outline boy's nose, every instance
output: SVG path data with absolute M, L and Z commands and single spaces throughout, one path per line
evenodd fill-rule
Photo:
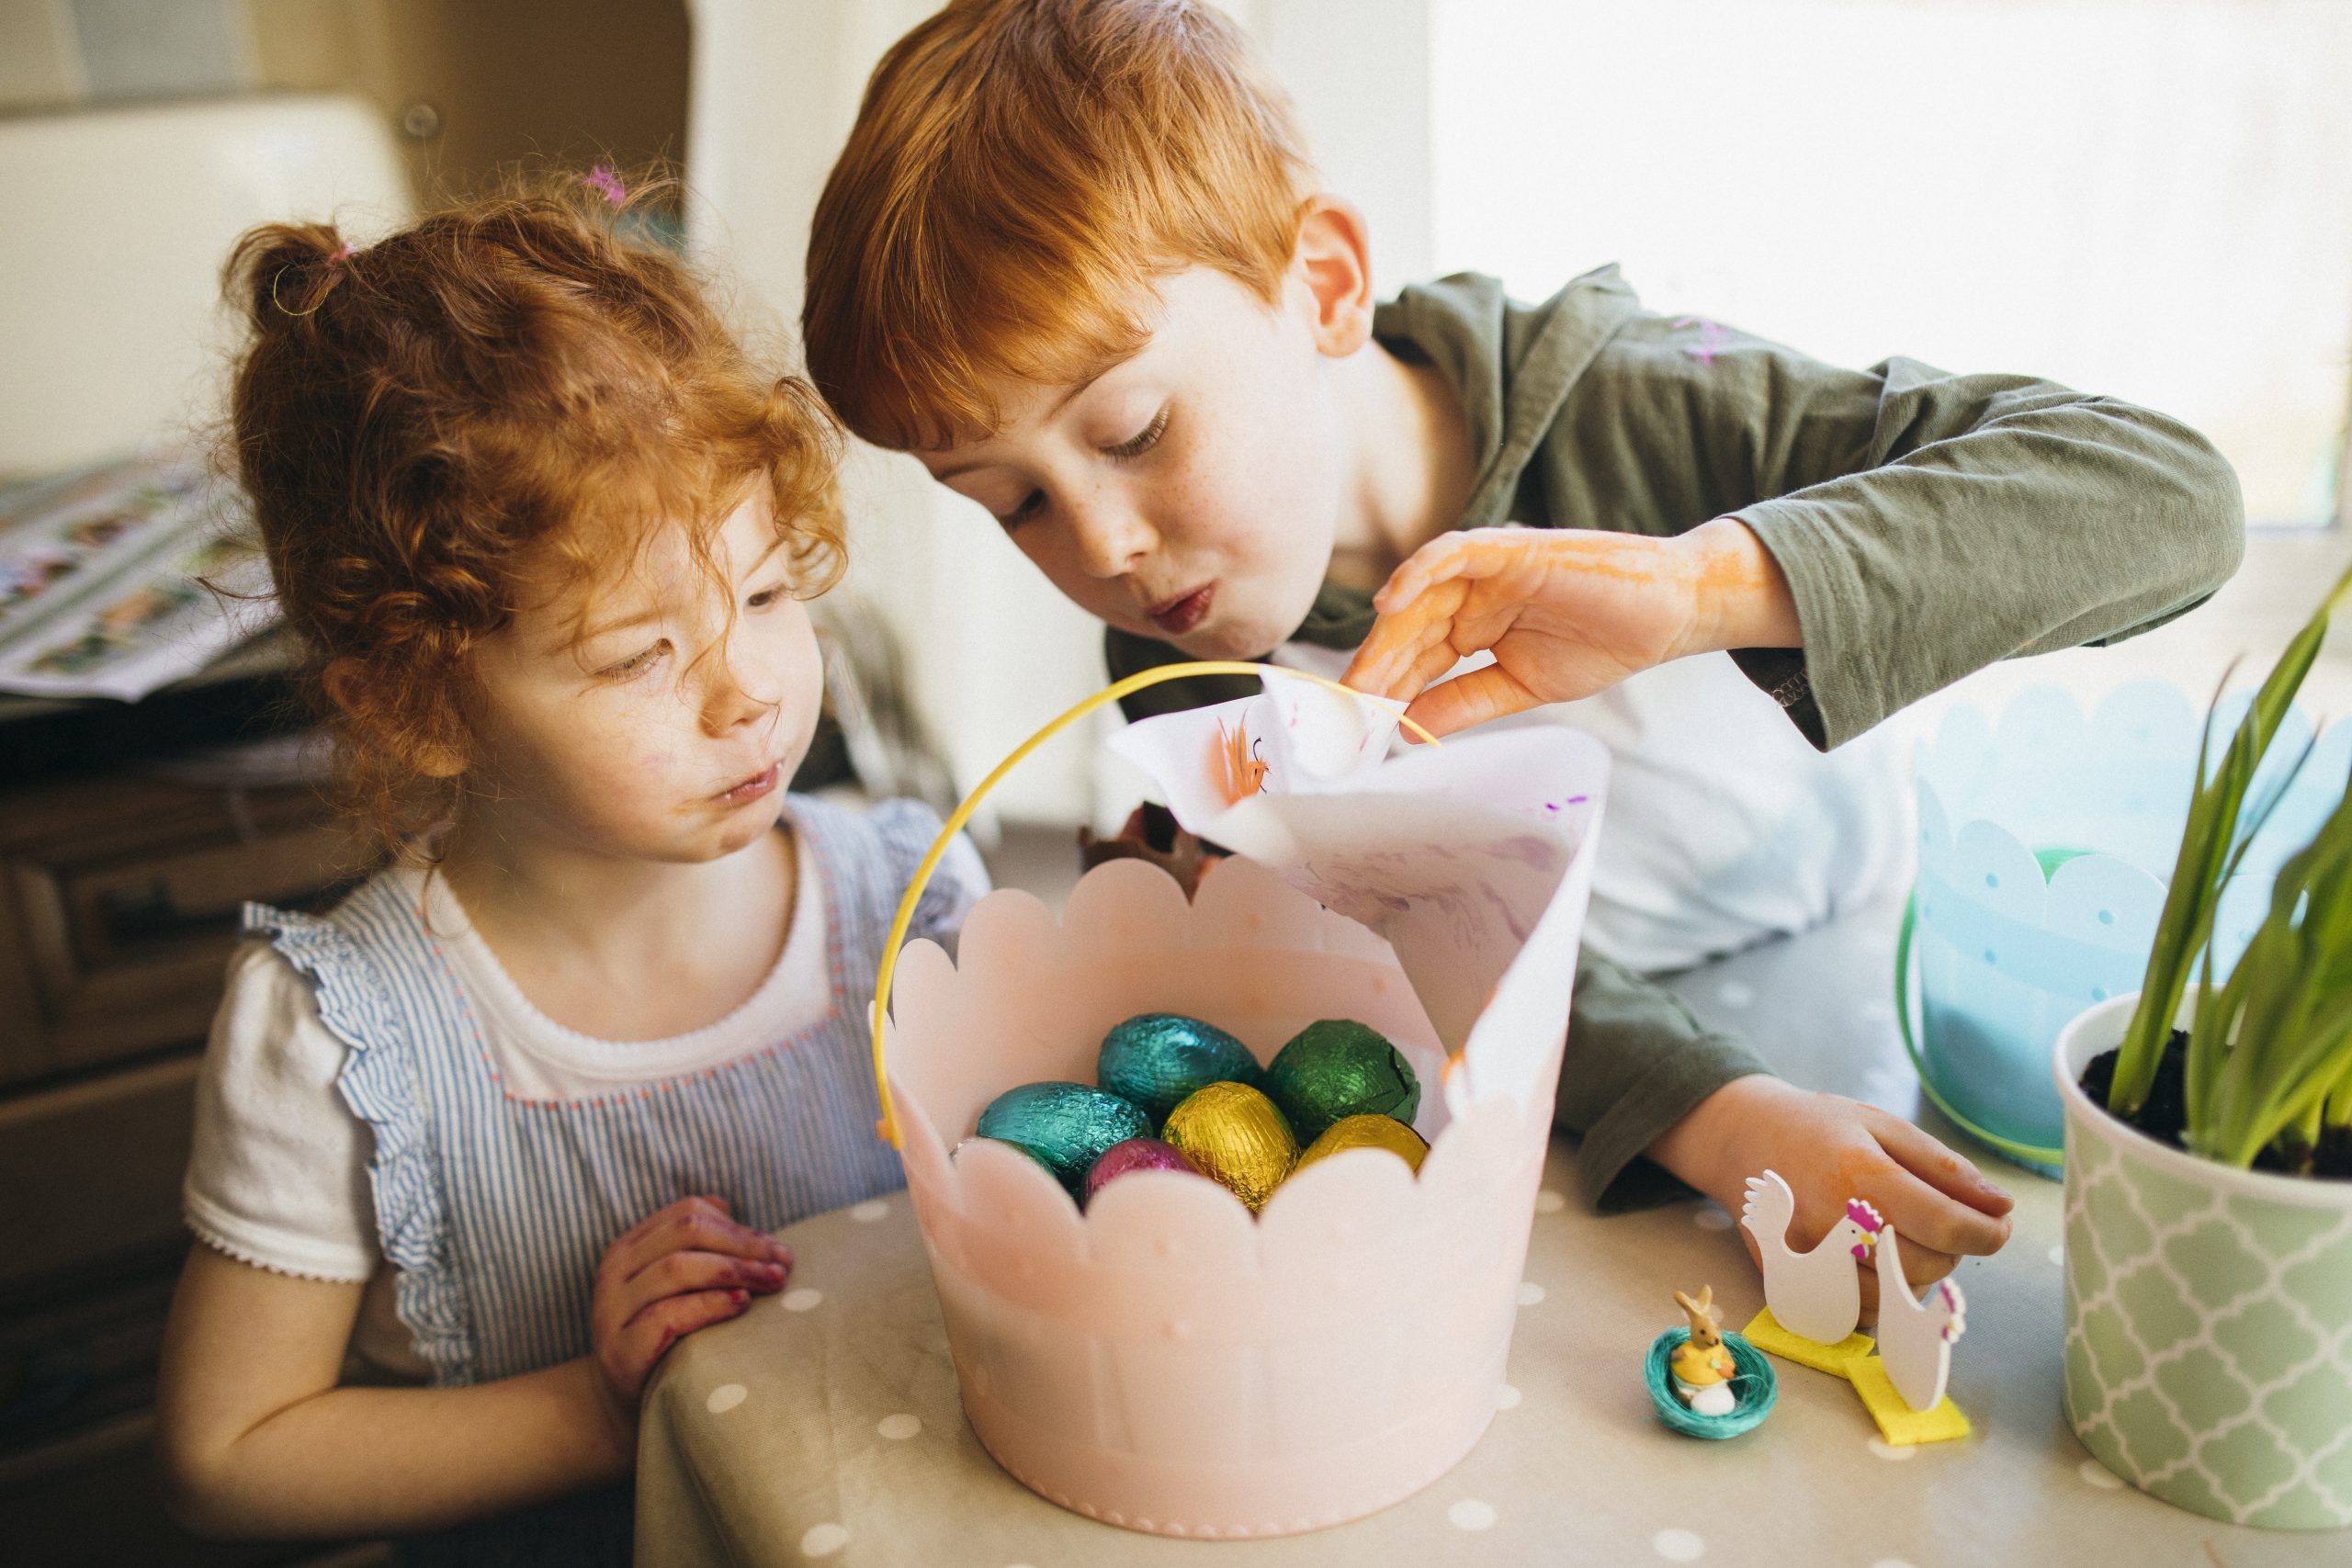
M 1081 511 L 1074 525 L 1080 561 L 1086 574 L 1098 579 L 1109 579 L 1129 574 L 1157 543 L 1156 533 L 1140 515 L 1115 503 L 1097 504 Z

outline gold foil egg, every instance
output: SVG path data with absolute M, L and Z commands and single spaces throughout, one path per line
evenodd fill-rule
M 1386 1150 L 1400 1157 L 1417 1175 L 1430 1146 L 1414 1129 L 1394 1117 L 1379 1114 L 1358 1114 L 1337 1121 L 1316 1138 L 1297 1160 L 1296 1168 L 1303 1168 L 1317 1160 L 1351 1148 L 1374 1148 Z
M 1181 1102 L 1168 1116 L 1160 1136 L 1188 1156 L 1202 1171 L 1233 1191 L 1255 1213 L 1293 1169 L 1299 1156 L 1298 1145 L 1281 1111 L 1261 1091 L 1238 1082 L 1216 1082 L 1204 1086 Z

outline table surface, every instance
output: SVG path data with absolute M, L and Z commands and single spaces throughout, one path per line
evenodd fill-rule
M 1034 1496 L 998 1468 L 967 1427 L 922 1244 L 903 1193 L 808 1220 L 784 1232 L 797 1256 L 791 1291 L 673 1348 L 646 1404 L 639 1476 L 638 1562 L 646 1568 L 800 1562 L 1094 1568 L 1098 1564 L 1324 1565 L 1717 1562 L 1929 1568 L 2115 1562 L 2127 1568 L 2352 1564 L 2352 1533 L 2267 1534 L 2205 1520 L 2122 1486 L 2077 1444 L 2060 1409 L 2063 1346 L 2060 1187 L 1980 1155 L 2018 1200 L 2013 1240 L 1995 1258 L 1963 1262 L 1969 1332 L 1955 1348 L 1949 1391 L 1976 1428 L 1959 1443 L 1890 1449 L 1847 1382 L 1781 1362 L 1778 1407 L 1748 1436 L 1716 1443 L 1679 1437 L 1656 1420 L 1641 1375 L 1650 1340 L 1682 1321 L 1669 1291 L 1713 1282 L 1727 1325 L 1741 1325 L 1761 1303 L 1760 1285 L 1725 1212 L 1706 1201 L 1602 1219 L 1581 1202 L 1567 1144 L 1555 1141 L 1539 1202 L 1502 1408 L 1472 1454 L 1422 1492 L 1363 1520 L 1306 1536 L 1241 1543 L 1188 1541 L 1119 1531 Z M 1673 985 L 1708 1024 L 1741 1028 L 1790 1079 L 1887 1106 L 1970 1149 L 1921 1100 L 1895 1031 L 1891 979 L 1893 913 L 1875 909 L 1690 973 Z

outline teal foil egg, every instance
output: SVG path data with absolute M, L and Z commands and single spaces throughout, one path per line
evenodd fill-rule
M 1414 1069 L 1384 1036 L 1361 1022 L 1327 1019 L 1309 1025 L 1282 1048 L 1266 1069 L 1264 1087 L 1302 1142 L 1309 1145 L 1336 1122 L 1355 1114 L 1387 1115 L 1410 1126 L 1419 1106 L 1420 1090 Z
M 1264 1073 L 1248 1048 L 1231 1035 L 1197 1019 L 1175 1013 L 1158 1012 L 1134 1016 L 1112 1029 L 1102 1042 L 1098 1061 L 1097 1084 L 1144 1110 L 1158 1128 L 1179 1103 L 1210 1082 L 1229 1081 L 1261 1087 Z
M 1103 1152 L 1125 1140 L 1150 1135 L 1154 1130 L 1150 1118 L 1134 1103 L 1102 1089 L 1072 1082 L 1050 1081 L 1022 1085 L 1001 1095 L 980 1113 L 977 1134 L 1016 1145 L 1042 1164 L 1075 1193 L 1088 1169 Z

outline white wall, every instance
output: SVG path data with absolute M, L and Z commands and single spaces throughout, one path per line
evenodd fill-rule
M 2352 332 L 2352 4 L 2338 0 L 1433 0 L 1436 264 L 1499 273 L 1521 296 L 1543 297 L 1573 274 L 1614 259 L 1654 309 L 1712 314 L 1836 362 L 1864 365 L 1899 352 L 1952 369 L 2016 368 L 2151 404 L 2203 428 L 2238 465 L 2256 522 L 2319 521 L 2342 446 Z

